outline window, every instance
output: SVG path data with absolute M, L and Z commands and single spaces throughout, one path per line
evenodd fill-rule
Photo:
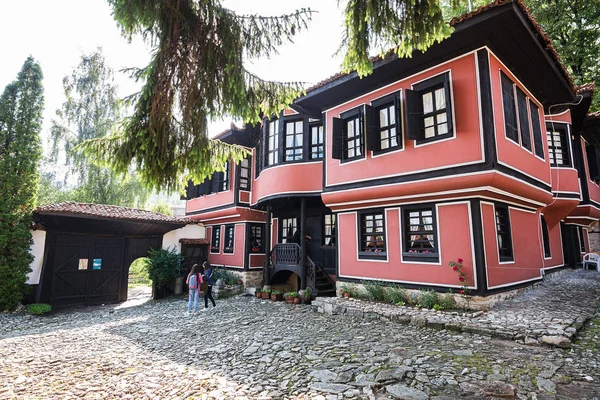
M 543 146 L 541 129 L 539 112 L 539 108 L 529 99 L 529 104 L 531 119 L 532 128 L 534 143 L 534 147 L 535 155 L 536 155 L 544 160 L 544 150 Z
M 377 152 L 385 152 L 402 147 L 401 126 L 401 122 L 399 110 L 399 95 L 393 94 L 371 102 L 373 106 L 366 106 L 367 144 L 367 149 Z
M 359 256 L 362 258 L 378 258 L 386 256 L 385 232 L 383 211 L 372 213 L 366 213 L 360 214 L 359 225 Z
M 303 120 L 297 121 L 286 122 L 285 136 L 286 140 L 285 147 L 285 161 L 301 161 L 303 157 Z
M 519 122 L 519 126 L 521 137 L 521 143 L 522 147 L 530 151 L 531 151 L 531 140 L 529 120 L 529 114 L 527 106 L 527 97 L 523 91 L 519 88 L 516 88 L 517 95 L 517 99 Z
M 282 226 L 281 243 L 293 243 L 293 238 L 295 233 L 297 229 L 297 218 L 287 218 L 282 220 Z
M 413 90 L 406 90 L 407 123 L 408 129 L 407 134 L 407 138 L 416 140 L 417 144 L 430 142 L 446 138 L 452 137 L 453 133 L 450 79 L 449 73 L 444 73 L 413 86 Z
M 404 259 L 410 261 L 438 261 L 438 253 L 436 233 L 436 223 L 434 209 L 433 207 L 423 207 L 419 208 L 410 208 L 405 210 L 403 215 L 404 219 L 403 224 L 404 228 L 403 237 L 404 246 L 403 253 Z
M 349 118 L 344 121 L 344 160 L 350 160 L 362 157 L 363 153 L 363 140 L 360 114 L 353 117 Z
M 263 145 L 263 141 L 259 140 L 256 145 L 255 150 L 256 148 L 255 167 L 255 178 L 256 180 L 259 176 L 262 169 L 262 165 L 264 161 L 262 157 L 263 157 L 264 152 Z
M 218 191 L 228 191 L 229 189 L 230 164 L 229 160 L 228 162 L 227 160 L 225 167 L 225 171 L 223 172 L 219 172 L 217 176 L 218 176 L 219 186 Z
M 250 190 L 251 185 L 250 181 L 251 169 L 251 157 L 246 157 L 240 164 L 240 190 Z
M 278 163 L 279 133 L 279 120 L 275 120 L 268 123 L 268 142 L 267 161 L 267 165 L 274 165 Z
M 546 258 L 550 258 L 551 256 L 551 252 L 549 238 L 549 234 L 547 224 L 546 224 L 544 216 L 541 216 L 541 220 L 542 236 L 543 240 L 544 256 Z
M 507 75 L 501 72 L 501 78 L 502 96 L 504 116 L 505 131 L 506 137 L 518 143 L 519 143 L 516 108 L 515 103 L 514 84 Z
M 219 253 L 220 251 L 220 226 L 213 226 L 212 231 L 211 252 L 212 253 Z
M 584 237 L 583 228 L 580 226 L 578 226 L 579 241 L 580 247 L 580 251 L 581 253 L 585 253 L 586 251 L 585 241 Z
M 514 261 L 513 256 L 509 212 L 508 208 L 503 206 L 499 206 L 495 205 L 495 214 L 497 235 L 498 247 L 500 262 L 510 261 Z
M 234 249 L 234 225 L 226 225 L 225 227 L 224 242 L 224 248 L 223 252 L 226 253 L 233 253 Z
M 323 125 L 312 125 L 310 128 L 311 137 L 310 142 L 310 159 L 322 159 L 324 150 L 323 143 L 324 143 L 323 138 Z
M 550 165 L 554 167 L 561 167 L 570 166 L 570 160 L 567 131 L 565 127 L 556 124 L 546 123 L 547 135 L 547 142 Z
M 249 236 L 250 244 L 250 253 L 264 253 L 264 249 L 263 242 L 264 235 L 263 231 L 264 227 L 263 225 L 251 224 L 250 227 L 250 232 Z
M 327 246 L 336 246 L 336 216 L 332 214 L 324 215 L 324 244 Z

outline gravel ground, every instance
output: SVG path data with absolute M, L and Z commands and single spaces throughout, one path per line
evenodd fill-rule
M 59 311 L 43 318 L 17 314 L 0 314 L 0 399 L 81 398 L 130 399 L 258 399 L 277 398 L 330 400 L 347 398 L 454 399 L 514 398 L 525 399 L 600 399 L 600 315 L 596 315 L 583 329 L 571 349 L 523 345 L 514 341 L 495 339 L 484 335 L 437 330 L 389 322 L 318 314 L 310 306 L 290 305 L 238 296 L 217 302 L 217 306 L 195 316 L 185 315 L 186 300 L 180 298 L 149 302 L 137 297 L 126 304 Z

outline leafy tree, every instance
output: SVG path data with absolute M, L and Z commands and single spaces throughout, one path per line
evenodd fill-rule
M 121 109 L 117 94 L 117 87 L 113 82 L 114 71 L 107 66 L 101 48 L 88 55 L 82 55 L 80 63 L 72 73 L 63 79 L 64 90 L 67 100 L 57 112 L 58 120 L 53 120 L 50 133 L 52 146 L 51 160 L 55 162 L 64 154 L 66 170 L 63 181 L 68 182 L 70 176 L 77 181 L 77 186 L 61 193 L 68 196 L 70 200 L 91 203 L 110 204 L 126 206 L 143 206 L 149 194 L 135 174 L 127 179 L 123 179 L 108 169 L 91 164 L 82 153 L 74 150 L 77 145 L 87 140 L 103 137 L 113 130 L 120 117 Z
M 42 121 L 43 101 L 42 70 L 33 58 L 29 57 L 25 62 L 15 81 L 7 85 L 0 99 L 0 172 L 0 245 L 0 310 L 13 310 L 22 299 L 27 278 L 33 258 L 29 251 L 32 244 L 32 237 L 29 230 L 32 212 L 35 206 L 39 179 L 37 168 L 42 153 L 39 135 Z
M 553 44 L 567 68 L 576 85 L 595 82 L 597 88 L 600 88 L 600 0 L 527 0 L 526 2 L 536 19 L 552 39 Z M 600 110 L 600 96 L 596 93 L 590 111 Z
M 169 204 L 164 202 L 154 204 L 151 208 L 151 211 L 159 213 L 170 216 L 174 215 L 173 214 L 172 210 Z
M 125 122 L 122 132 L 106 138 L 87 141 L 81 147 L 87 155 L 102 165 L 109 165 L 115 172 L 126 173 L 132 161 L 137 162 L 143 182 L 158 190 L 181 189 L 188 178 L 198 183 L 215 171 L 222 171 L 227 160 L 241 161 L 246 155 L 241 147 L 207 139 L 207 119 L 229 116 L 249 122 L 259 121 L 261 116 L 275 114 L 287 107 L 302 91 L 298 82 L 281 83 L 263 80 L 245 68 L 245 61 L 274 54 L 283 43 L 289 42 L 296 33 L 307 27 L 312 11 L 304 8 L 284 16 L 239 15 L 224 7 L 219 0 L 109 0 L 115 19 L 129 39 L 137 33 L 157 44 L 150 63 L 145 69 L 132 71 L 135 77 L 144 81 L 143 89 L 130 101 L 135 102 L 135 114 Z M 345 10 L 345 34 L 339 49 L 345 54 L 343 66 L 346 71 L 356 69 L 361 76 L 370 73 L 372 65 L 368 55 L 372 52 L 393 45 L 400 56 L 410 55 L 413 48 L 422 50 L 451 34 L 451 29 L 444 21 L 438 0 L 348 0 Z

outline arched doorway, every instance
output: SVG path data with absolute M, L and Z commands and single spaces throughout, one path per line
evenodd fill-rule
M 138 300 L 144 298 L 150 298 L 152 294 L 152 283 L 148 274 L 147 265 L 149 261 L 149 257 L 139 257 L 130 264 L 128 274 L 128 300 Z
M 272 288 L 280 291 L 284 293 L 292 291 L 298 291 L 300 288 L 300 278 L 295 272 L 288 270 L 280 270 L 275 273 L 271 278 L 271 284 Z

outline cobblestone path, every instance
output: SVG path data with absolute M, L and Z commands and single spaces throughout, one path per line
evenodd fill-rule
M 570 349 L 542 346 L 527 346 L 511 340 L 503 340 L 484 335 L 432 329 L 376 319 L 359 319 L 315 313 L 311 307 L 268 302 L 249 297 L 237 297 L 217 302 L 217 306 L 197 316 L 184 316 L 185 301 L 181 299 L 149 302 L 129 308 L 109 306 L 58 312 L 48 317 L 33 317 L 15 314 L 0 314 L 0 399 L 65 399 L 69 398 L 138 399 L 260 399 L 319 399 L 487 399 L 509 398 L 530 399 L 600 399 L 600 315 L 596 315 L 581 332 Z

